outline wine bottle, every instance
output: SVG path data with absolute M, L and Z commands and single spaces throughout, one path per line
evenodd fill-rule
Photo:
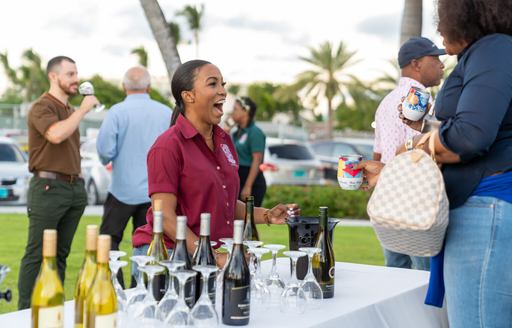
M 259 236 L 254 219 L 254 196 L 248 196 L 246 199 L 245 225 L 243 237 L 243 240 L 256 241 L 260 241 Z
M 79 273 L 75 289 L 75 328 L 80 328 L 84 327 L 85 303 L 88 292 L 96 273 L 97 268 L 96 257 L 97 247 L 98 225 L 87 225 L 86 230 L 86 239 L 85 254 L 83 263 Z
M 209 213 L 202 213 L 200 217 L 201 218 L 200 233 L 200 237 L 197 250 L 194 256 L 192 261 L 193 265 L 216 265 L 216 262 L 211 245 L 210 238 L 210 225 L 211 217 Z M 210 275 L 208 282 L 208 293 L 209 297 L 213 304 L 215 304 L 216 293 L 215 288 L 216 276 L 216 272 Z M 196 290 L 196 301 L 198 300 L 203 289 L 203 280 L 201 275 L 197 275 Z
M 158 261 L 164 260 L 168 260 L 169 258 L 166 247 L 165 246 L 163 234 L 163 217 L 161 209 L 161 200 L 155 200 L 153 204 L 153 238 L 148 250 L 148 256 L 152 256 L 155 260 L 149 264 L 158 264 Z M 168 278 L 167 270 L 155 275 L 152 288 L 154 297 L 159 302 L 163 297 L 166 291 L 166 285 Z
M 239 326 L 248 324 L 250 316 L 250 272 L 244 254 L 243 243 L 243 237 L 244 221 L 240 220 L 234 220 L 234 236 L 232 253 L 225 271 L 223 279 L 222 320 L 222 324 Z
M 86 313 L 84 325 L 89 328 L 115 328 L 117 316 L 117 299 L 111 278 L 111 273 L 109 267 L 109 253 L 111 246 L 111 237 L 108 235 L 99 235 L 97 241 L 97 271 L 86 300 Z
M 335 259 L 329 234 L 328 219 L 328 207 L 320 207 L 320 221 L 318 234 L 315 243 L 315 247 L 320 248 L 321 252 L 314 255 L 312 261 L 313 271 L 315 276 L 321 287 L 323 294 L 323 298 L 331 298 L 334 296 L 335 274 Z
M 192 270 L 191 260 L 187 249 L 186 240 L 186 230 L 187 216 L 178 216 L 176 220 L 177 221 L 176 232 L 176 236 L 175 247 L 170 259 L 172 261 L 177 260 L 185 262 L 185 266 L 180 269 L 185 270 Z M 185 284 L 185 300 L 187 304 L 191 309 L 195 303 L 195 290 L 196 278 L 192 276 Z M 173 279 L 173 283 L 177 288 L 178 283 L 176 278 Z
M 31 304 L 32 328 L 62 328 L 64 325 L 64 301 L 65 299 L 63 286 L 57 271 L 56 255 L 57 239 L 57 230 L 46 229 L 43 233 L 43 246 L 42 255 L 43 257 L 41 267 L 34 286 L 31 299 Z

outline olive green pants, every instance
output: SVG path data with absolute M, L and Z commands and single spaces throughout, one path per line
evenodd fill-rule
M 73 238 L 87 202 L 87 195 L 84 187 L 84 183 L 81 179 L 71 183 L 64 181 L 33 177 L 30 182 L 27 198 L 27 209 L 29 222 L 28 239 L 25 253 L 21 261 L 18 282 L 19 296 L 18 309 L 30 308 L 32 290 L 39 272 L 42 259 L 42 236 L 45 229 L 57 229 L 57 259 L 58 271 L 60 278 L 64 282 L 66 266 L 66 260 L 69 254 Z

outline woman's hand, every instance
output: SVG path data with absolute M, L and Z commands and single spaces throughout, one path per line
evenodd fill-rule
M 296 216 L 300 215 L 300 207 L 296 204 L 279 204 L 274 207 L 266 212 L 265 214 L 268 218 L 268 222 L 272 224 L 282 224 L 286 223 L 287 217 L 291 215 Z
M 402 97 L 401 100 L 400 104 L 398 105 L 397 109 L 399 113 L 399 118 L 403 121 L 401 122 L 420 133 L 423 125 L 423 121 L 426 114 L 430 112 L 431 105 L 429 102 L 427 105 L 427 109 L 424 114 L 422 118 L 417 121 L 412 121 L 406 118 L 405 117 L 402 112 L 402 103 L 406 97 Z
M 386 165 L 381 162 L 368 160 L 362 162 L 358 164 L 349 164 L 349 168 L 354 170 L 361 169 L 363 170 L 364 183 L 361 189 L 366 190 L 373 188 L 377 184 L 381 170 Z
M 216 264 L 218 268 L 222 269 L 226 263 L 228 254 L 226 253 L 216 253 L 215 257 L 216 259 Z
M 244 185 L 243 189 L 241 190 L 240 197 L 242 200 L 246 200 L 248 196 L 251 196 L 252 187 L 250 186 Z

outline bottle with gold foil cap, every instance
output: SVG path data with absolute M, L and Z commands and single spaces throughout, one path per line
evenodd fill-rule
M 47 327 L 58 328 L 62 328 L 64 324 L 64 301 L 65 299 L 63 286 L 57 271 L 56 255 L 57 245 L 57 230 L 47 229 L 43 233 L 43 258 L 40 271 L 35 283 L 31 299 L 32 323 L 32 327 L 37 328 L 43 328 Z
M 85 305 L 87 295 L 95 276 L 97 268 L 96 257 L 97 248 L 98 226 L 96 225 L 88 225 L 86 228 L 86 237 L 85 254 L 83 264 L 78 276 L 75 291 L 75 328 L 80 328 L 84 327 Z
M 108 235 L 99 235 L 97 239 L 97 271 L 86 300 L 85 327 L 116 328 L 117 310 L 117 299 L 111 278 L 111 273 L 109 267 L 109 253 L 111 246 L 111 237 Z

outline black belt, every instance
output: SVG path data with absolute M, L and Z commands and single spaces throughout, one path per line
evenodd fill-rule
M 36 171 L 35 170 L 34 175 L 35 176 L 48 179 L 65 181 L 69 183 L 73 183 L 79 181 L 83 181 L 83 178 L 79 175 L 70 175 L 52 172 L 44 171 Z

